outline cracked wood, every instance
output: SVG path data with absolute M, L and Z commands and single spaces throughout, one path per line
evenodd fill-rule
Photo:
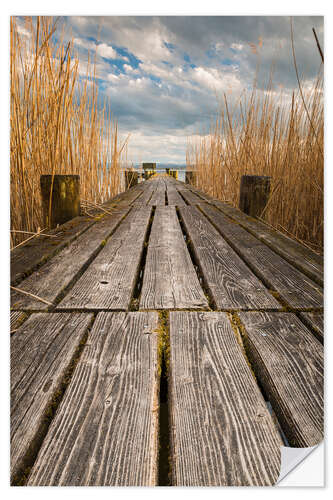
M 158 389 L 159 380 L 157 344 L 159 335 L 153 331 L 157 328 L 158 316 L 156 312 L 148 313 L 102 313 L 98 314 L 74 374 L 40 451 L 29 478 L 28 485 L 87 486 L 149 486 L 156 485 L 157 480 Z
M 171 312 L 170 317 L 170 393 L 172 460 L 172 469 L 174 486 L 251 486 L 271 485 L 276 482 L 280 469 L 280 446 L 282 442 L 254 378 L 248 366 L 241 348 L 237 341 L 226 313 L 210 312 Z
M 264 282 L 281 296 L 285 303 L 294 308 L 318 308 L 323 307 L 323 295 L 321 287 L 286 261 L 265 244 L 244 229 L 238 224 L 232 221 L 212 206 L 206 205 L 201 207 L 202 211 L 206 214 L 220 232 L 244 260 Z
M 50 314 L 39 313 L 31 315 L 11 338 L 11 427 L 10 432 L 11 438 L 11 474 L 13 478 L 24 464 L 25 457 L 33 452 L 45 420 L 46 413 L 54 396 L 58 390 L 66 370 L 69 366 L 77 348 L 92 319 L 92 315 L 74 313 L 70 314 Z
M 71 283 L 75 278 L 91 261 L 102 246 L 102 242 L 112 233 L 129 211 L 129 209 L 123 209 L 105 217 L 101 220 L 97 222 L 83 234 L 76 239 L 59 253 L 27 278 L 19 284 L 19 289 L 37 296 L 49 302 L 55 304 L 58 298 Z M 11 291 L 11 305 L 12 309 L 26 310 L 47 310 L 50 306 L 30 296 L 15 291 Z
M 240 313 L 240 318 L 245 328 L 245 335 L 246 349 L 254 370 L 270 401 L 290 444 L 296 447 L 310 447 L 319 444 L 323 438 L 323 360 L 323 346 L 293 313 L 255 313 Z
M 201 287 L 189 254 L 174 207 L 156 207 L 155 214 L 148 246 L 140 303 L 140 309 L 185 309 L 208 308 L 208 302 Z
M 218 309 L 245 309 L 274 308 L 278 309 L 282 307 L 267 290 L 263 284 L 246 265 L 206 218 L 194 207 L 187 206 L 179 209 L 182 219 L 191 242 L 191 246 L 202 271 L 205 281 Z
M 127 310 L 130 303 L 138 272 L 152 207 L 143 207 L 131 211 L 127 218 L 121 224 L 92 263 L 57 307 L 57 309 L 74 309 L 97 310 L 105 309 L 112 310 Z

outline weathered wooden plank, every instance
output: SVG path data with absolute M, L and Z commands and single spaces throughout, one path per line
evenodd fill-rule
M 88 216 L 77 217 L 57 228 L 52 230 L 49 230 L 45 233 L 53 237 L 40 236 L 11 251 L 11 262 L 10 266 L 11 280 L 11 284 L 15 285 L 23 279 L 28 274 L 45 262 L 86 230 L 96 221 Z
M 308 447 L 317 445 L 323 438 L 323 345 L 311 334 L 294 313 L 240 313 L 240 318 L 245 327 L 246 349 L 256 375 L 260 381 L 270 401 L 285 434 L 291 445 L 297 447 Z
M 91 216 L 83 216 L 77 217 L 69 221 L 55 229 L 46 231 L 46 234 L 52 235 L 52 238 L 48 237 L 42 235 L 11 251 L 11 284 L 15 286 L 34 270 L 53 256 L 96 222 L 95 217 L 106 213 L 100 208 L 96 207 L 91 207 L 88 211 Z M 141 195 L 140 187 L 136 186 L 114 197 L 101 205 L 104 209 L 109 210 L 109 209 L 126 207 Z
M 159 390 L 158 343 L 157 333 L 153 333 L 157 326 L 158 317 L 156 313 L 99 313 L 87 340 L 87 344 L 78 363 L 72 379 L 50 428 L 31 473 L 28 485 L 97 486 L 101 485 L 118 486 L 149 486 L 157 484 L 158 422 L 158 394 Z
M 187 187 L 201 198 L 203 203 L 207 202 L 214 205 L 226 215 L 236 221 L 252 234 L 272 248 L 277 253 L 287 260 L 290 264 L 296 267 L 323 287 L 323 257 L 300 243 L 281 232 L 269 226 L 262 221 L 248 216 L 238 209 L 229 204 L 215 199 L 209 195 L 191 186 Z
M 313 312 L 302 312 L 304 313 L 300 313 L 300 317 L 305 323 L 311 329 L 318 339 L 322 342 L 324 341 L 324 315 L 323 313 Z
M 110 207 L 114 207 L 121 208 L 126 207 L 136 201 L 141 196 L 142 190 L 140 186 L 141 185 L 136 185 L 112 198 L 103 204 L 102 207 L 106 208 Z
M 54 305 L 64 291 L 82 270 L 93 258 L 105 243 L 105 239 L 112 233 L 129 211 L 129 208 L 116 211 L 112 216 L 107 215 L 95 224 L 59 253 L 27 278 L 19 284 L 19 289 L 25 292 L 35 295 Z M 45 310 L 52 307 L 46 303 L 17 291 L 12 291 L 11 296 L 11 308 L 21 310 Z
M 182 486 L 222 486 L 269 485 L 274 484 L 278 477 L 280 468 L 280 451 L 281 439 L 275 427 L 267 407 L 234 334 L 226 313 L 171 312 L 170 317 L 170 373 L 171 397 L 170 401 L 173 485 Z
M 275 290 L 290 307 L 297 308 L 319 308 L 323 306 L 323 295 L 320 286 L 295 268 L 274 251 L 243 228 L 238 224 L 232 221 L 213 207 L 209 205 L 201 205 L 201 209 L 209 218 L 222 235 L 233 247 L 264 282 L 268 286 Z
M 100 253 L 57 307 L 59 309 L 112 310 L 127 310 L 130 304 L 133 290 L 138 272 L 152 207 L 143 207 L 131 211 L 128 216 L 108 241 Z
M 156 208 L 148 246 L 143 283 L 140 300 L 140 309 L 187 309 L 208 308 L 208 302 L 201 287 L 191 260 L 176 213 L 175 207 L 168 206 Z
M 214 205 L 226 215 L 239 223 L 245 229 L 258 238 L 280 255 L 292 265 L 300 270 L 323 287 L 324 272 L 323 269 L 323 258 L 308 248 L 282 233 L 270 227 L 261 221 L 248 216 L 237 209 L 225 203 L 215 201 Z
M 19 311 L 12 311 L 10 314 L 10 332 L 11 334 L 16 332 L 16 331 L 22 324 L 27 318 L 28 316 L 25 312 Z
M 168 185 L 167 189 L 167 193 L 168 205 L 181 206 L 185 206 L 186 204 L 184 200 L 180 195 L 174 186 Z
M 203 202 L 204 201 L 195 194 L 195 193 L 188 189 L 182 188 L 184 189 L 180 189 L 178 186 L 178 190 L 180 194 L 185 200 L 189 205 L 195 205 L 199 204 Z
M 204 201 L 210 202 L 212 201 L 216 201 L 216 198 L 207 193 L 205 193 L 201 190 L 197 188 L 192 185 L 187 185 L 187 188 L 197 195 L 200 198 Z
M 151 206 L 165 205 L 165 192 L 166 190 L 164 182 L 158 181 L 160 182 L 156 181 L 154 182 L 157 184 L 157 188 L 153 193 L 151 198 L 146 205 Z
M 147 204 L 151 198 L 155 190 L 154 186 L 150 185 L 146 180 L 143 184 L 147 184 L 144 189 L 143 188 L 142 194 L 138 199 L 137 198 L 133 204 L 134 206 L 141 205 L 147 205 Z
M 182 219 L 191 242 L 192 249 L 202 271 L 206 285 L 209 289 L 217 307 L 222 309 L 246 309 L 270 308 L 280 309 L 281 306 L 268 291 L 265 287 L 220 235 L 208 220 L 201 214 L 197 208 L 188 206 L 179 208 Z
M 38 313 L 32 315 L 17 331 L 11 338 L 11 478 L 15 476 L 25 464 L 25 459 L 33 454 L 41 436 L 46 414 L 51 405 L 52 399 L 60 387 L 62 379 L 74 356 L 77 348 L 87 329 L 92 319 L 92 315 L 74 313 L 70 314 L 48 314 Z

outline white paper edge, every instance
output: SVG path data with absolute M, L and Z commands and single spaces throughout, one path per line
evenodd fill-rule
M 315 449 L 320 448 L 322 453 L 322 458 L 324 455 L 324 441 L 315 446 L 306 448 L 293 448 L 289 447 L 281 446 L 281 465 L 280 474 L 274 486 L 283 486 L 283 484 L 279 485 L 280 482 L 288 475 L 302 462 L 312 453 Z M 320 473 L 320 478 L 324 478 L 323 470 L 318 471 L 318 477 Z M 289 481 L 286 486 L 292 486 Z M 317 483 L 313 486 L 320 486 L 322 485 Z

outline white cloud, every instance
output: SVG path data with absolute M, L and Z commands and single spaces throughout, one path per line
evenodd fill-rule
M 120 56 L 118 56 L 117 52 L 114 50 L 112 46 L 108 46 L 108 45 L 104 43 L 97 45 L 97 54 L 105 58 L 114 59 L 118 58 L 122 59 L 122 57 Z
M 179 85 L 183 87 L 183 88 L 192 89 L 194 88 L 189 78 L 189 75 L 185 72 L 181 66 L 170 67 L 163 64 L 157 64 L 149 62 L 139 63 L 140 70 L 147 74 L 161 79 L 164 83 L 166 82 L 170 83 L 174 85 Z
M 77 47 L 81 47 L 93 53 L 97 52 L 98 56 L 108 59 L 117 59 L 124 60 L 128 61 L 128 57 L 119 55 L 115 49 L 110 45 L 105 44 L 107 43 L 101 43 L 97 44 L 82 38 L 74 38 L 74 43 Z
M 221 52 L 223 49 L 225 45 L 223 42 L 219 42 L 215 44 L 215 48 L 216 52 Z
M 141 163 L 147 161 L 153 161 L 159 163 L 171 162 L 175 163 L 184 164 L 185 160 L 186 135 L 160 134 L 147 135 L 139 131 L 137 131 L 131 134 L 128 151 L 128 158 L 130 162 L 137 163 Z
M 240 51 L 244 48 L 244 45 L 239 43 L 232 43 L 230 47 L 235 50 Z
M 215 68 L 211 68 L 197 67 L 192 70 L 192 78 L 198 83 L 206 88 L 215 90 L 220 91 L 225 91 L 231 88 L 234 90 L 240 89 L 242 85 L 240 79 L 234 71 L 230 72 L 222 72 Z

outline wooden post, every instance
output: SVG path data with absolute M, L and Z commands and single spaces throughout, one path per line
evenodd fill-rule
M 45 227 L 53 228 L 79 215 L 80 215 L 80 175 L 41 175 L 40 180 L 43 214 Z M 53 178 L 53 183 L 51 201 L 51 213 L 50 210 L 50 198 L 51 192 L 52 180 Z
M 126 170 L 125 173 L 125 188 L 126 190 L 137 184 L 138 184 L 138 172 L 136 172 L 132 170 Z
M 248 175 L 244 175 L 241 177 L 239 206 L 240 210 L 253 217 L 260 217 L 268 201 L 270 192 L 270 184 L 271 178 L 267 176 Z
M 195 185 L 195 172 L 191 171 L 186 171 L 185 174 L 185 181 L 188 185 L 189 184 Z

